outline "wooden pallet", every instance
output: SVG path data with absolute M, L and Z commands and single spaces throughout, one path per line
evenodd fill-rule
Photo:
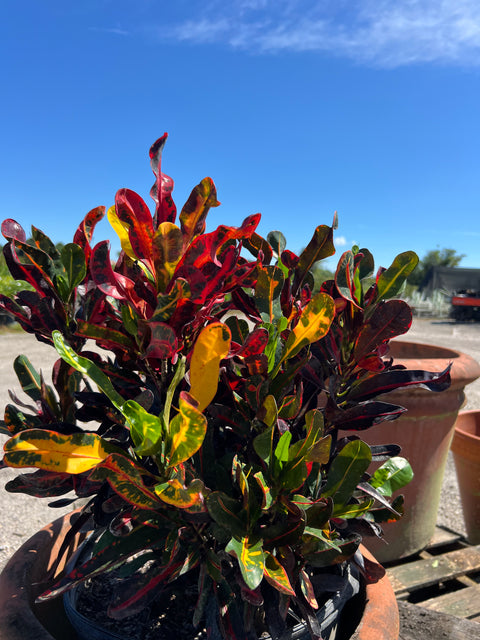
M 392 583 L 397 599 L 419 605 L 430 610 L 474 621 L 480 624 L 480 546 L 469 546 L 462 537 L 445 529 L 437 528 L 434 538 L 426 550 L 414 557 L 388 566 L 387 573 Z M 478 635 L 480 639 L 480 625 Z

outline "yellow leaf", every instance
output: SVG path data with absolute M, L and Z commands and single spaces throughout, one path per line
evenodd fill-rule
M 335 314 L 335 308 L 333 299 L 328 295 L 323 293 L 319 293 L 313 297 L 303 310 L 298 322 L 288 338 L 282 358 L 279 364 L 295 355 L 304 347 L 323 338 L 327 333 Z M 278 364 L 272 375 L 274 375 L 278 372 L 279 366 Z
M 107 212 L 107 217 L 112 227 L 117 234 L 120 240 L 121 246 L 124 252 L 131 258 L 136 261 L 137 259 L 130 242 L 129 235 L 129 231 L 130 227 L 119 219 L 116 212 L 115 206 L 111 206 Z
M 30 429 L 20 433 L 6 442 L 4 446 L 5 455 L 4 459 L 7 465 L 13 467 L 35 467 L 40 469 L 62 473 L 79 474 L 94 468 L 110 454 L 118 450 L 95 434 L 89 433 L 77 433 L 65 436 L 53 431 L 38 429 Z
M 230 348 L 231 336 L 230 331 L 226 325 L 218 322 L 209 325 L 201 331 L 194 346 L 190 368 L 190 379 L 191 385 L 190 394 L 198 401 L 198 410 L 203 411 L 213 399 L 217 390 L 221 359 L 227 356 Z
M 155 259 L 156 273 L 160 291 L 165 291 L 169 283 L 182 256 L 183 242 L 183 237 L 180 228 L 171 222 L 163 222 L 158 227 L 155 233 L 153 244 Z

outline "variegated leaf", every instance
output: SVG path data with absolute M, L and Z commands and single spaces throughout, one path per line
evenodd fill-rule
M 145 484 L 142 478 L 142 473 L 146 474 L 144 469 L 136 465 L 133 461 L 124 455 L 116 454 L 112 454 L 98 464 L 94 470 L 89 474 L 89 479 L 95 481 L 101 482 L 107 480 L 114 491 L 128 502 L 142 509 L 158 509 L 161 504 L 156 496 Z
M 239 540 L 232 538 L 228 544 L 225 550 L 233 555 L 237 558 L 240 568 L 242 576 L 245 582 L 250 589 L 256 589 L 261 582 L 264 574 L 265 562 L 265 553 L 263 550 L 263 539 L 252 544 L 247 536 Z
M 31 429 L 22 432 L 11 438 L 5 443 L 4 448 L 5 453 L 4 460 L 7 465 L 13 467 L 32 467 L 62 473 L 78 474 L 89 470 L 96 466 L 118 449 L 95 434 L 82 432 L 69 435 L 62 435 L 54 431 L 39 429 Z
M 277 373 L 281 362 L 293 357 L 304 347 L 319 340 L 327 334 L 335 314 L 335 307 L 333 299 L 325 293 L 317 293 L 310 301 L 304 309 L 301 314 L 297 324 L 289 336 L 285 346 L 284 352 L 280 361 L 272 375 Z
M 196 405 L 196 400 L 185 392 L 181 392 L 179 399 L 179 412 L 170 422 L 168 431 L 169 445 L 167 453 L 169 467 L 173 467 L 191 458 L 202 445 L 206 433 L 207 425 L 207 421 Z
M 287 573 L 285 569 L 277 559 L 277 558 L 267 551 L 265 554 L 264 576 L 269 583 L 275 588 L 282 593 L 292 596 L 296 595 L 293 589 Z
M 202 506 L 204 501 L 203 493 L 205 489 L 203 482 L 198 479 L 193 480 L 186 488 L 178 479 L 172 479 L 165 483 L 155 487 L 155 492 L 162 501 L 173 506 L 184 509 L 194 506 Z
M 175 269 L 182 255 L 183 243 L 183 237 L 180 228 L 170 222 L 163 222 L 159 226 L 155 233 L 153 241 L 153 249 L 158 291 L 165 292 L 175 271 Z
M 204 178 L 192 191 L 180 214 L 180 219 L 181 227 L 184 238 L 184 246 L 187 246 L 193 238 L 204 232 L 205 228 L 205 219 L 210 208 L 215 207 L 220 205 L 217 199 L 215 186 L 211 178 Z

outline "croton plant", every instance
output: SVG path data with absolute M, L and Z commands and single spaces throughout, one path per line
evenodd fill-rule
M 172 196 L 173 182 L 160 168 L 166 134 L 149 149 L 155 181 L 151 194 L 156 206 L 153 215 L 141 197 L 129 189 L 120 189 L 106 215 L 120 238 L 122 251 L 114 263 L 106 240 L 92 246 L 93 229 L 106 212 L 103 206 L 88 212 L 71 242 L 59 250 L 43 232 L 33 226 L 30 241 L 17 221 L 3 221 L 4 256 L 13 277 L 31 285 L 11 299 L 2 295 L 0 304 L 27 331 L 58 351 L 51 387 L 23 354 L 13 362 L 20 384 L 33 403 L 24 404 L 12 392 L 1 429 L 7 435 L 2 466 L 38 469 L 18 476 L 6 485 L 9 491 L 50 498 L 73 494 L 52 504 L 62 505 L 81 496 L 83 505 L 64 547 L 81 528 L 94 530 L 92 556 L 50 587 L 40 598 L 53 598 L 88 578 L 121 567 L 131 587 L 110 607 L 109 614 L 118 619 L 142 608 L 175 581 L 188 575 L 199 586 L 193 624 L 204 623 L 207 603 L 218 602 L 218 624 L 224 638 L 245 638 L 266 629 L 274 639 L 284 631 L 289 610 L 306 620 L 312 637 L 320 637 L 316 616 L 318 597 L 312 585 L 312 572 L 353 558 L 364 535 L 381 535 L 380 523 L 401 518 L 403 498 L 391 496 L 412 474 L 395 445 L 370 447 L 357 434 L 373 425 L 398 418 L 405 409 L 376 398 L 393 389 L 420 384 L 436 392 L 448 387 L 450 375 L 407 370 L 388 357 L 388 340 L 409 330 L 412 310 L 396 297 L 418 260 L 413 251 L 400 254 L 388 269 L 380 268 L 375 277 L 371 252 L 355 247 L 341 255 L 335 275 L 314 294 L 312 266 L 334 253 L 333 226 L 319 225 L 300 256 L 286 249 L 283 234 L 273 231 L 265 239 L 255 232 L 261 215 L 251 215 L 238 227 L 222 225 L 207 233 L 206 214 L 219 205 L 213 181 L 207 177 L 196 186 L 178 216 Z M 369 473 L 372 461 L 384 464 Z

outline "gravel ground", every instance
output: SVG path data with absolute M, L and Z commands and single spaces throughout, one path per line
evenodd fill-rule
M 71 509 L 50 509 L 47 504 L 48 500 L 42 500 L 23 495 L 10 494 L 3 490 L 5 483 L 15 475 L 15 471 L 5 468 L 0 473 L 0 571 L 10 556 L 23 542 L 40 528 Z M 20 395 L 20 388 L 12 367 L 13 359 L 19 354 L 26 354 L 37 369 L 41 369 L 47 379 L 56 355 L 53 349 L 39 342 L 31 335 L 20 333 L 0 334 L 0 406 L 4 407 L 9 402 L 8 389 L 12 389 Z M 411 329 L 405 338 L 411 341 L 439 345 L 460 350 L 470 355 L 480 362 L 480 324 L 458 324 L 447 321 L 420 318 L 416 318 Z M 458 495 L 458 488 L 451 454 L 447 464 L 438 518 L 438 524 L 464 534 L 463 518 Z M 480 409 L 480 379 L 466 387 L 467 400 L 464 409 Z M 6 439 L 0 436 L 0 444 Z

